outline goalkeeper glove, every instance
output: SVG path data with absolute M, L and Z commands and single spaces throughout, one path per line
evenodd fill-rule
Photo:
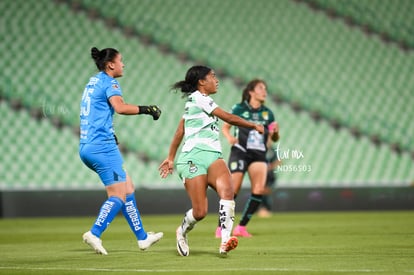
M 139 114 L 143 114 L 150 115 L 153 117 L 153 120 L 158 120 L 161 114 L 161 111 L 159 107 L 155 105 L 146 106 L 142 105 L 141 107 L 139 104 Z

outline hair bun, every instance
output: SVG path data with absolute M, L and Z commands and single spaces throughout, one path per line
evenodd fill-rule
M 98 48 L 94 47 L 92 48 L 91 49 L 91 55 L 94 60 L 99 60 L 100 58 L 100 52 Z

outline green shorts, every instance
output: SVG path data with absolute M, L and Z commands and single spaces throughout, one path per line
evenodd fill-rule
M 176 163 L 176 170 L 179 176 L 183 181 L 187 178 L 189 179 L 193 178 L 197 176 L 206 174 L 209 167 L 212 163 L 218 159 L 223 158 L 221 152 L 211 151 L 207 151 L 196 148 L 194 148 L 189 152 L 182 152 L 179 156 Z

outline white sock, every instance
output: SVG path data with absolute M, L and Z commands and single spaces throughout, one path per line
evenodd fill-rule
M 220 200 L 219 211 L 219 216 L 221 231 L 222 243 L 226 243 L 229 239 L 231 235 L 232 230 L 235 217 L 235 201 L 233 200 L 226 200 L 222 199 Z
M 193 210 L 191 209 L 187 211 L 184 216 L 181 227 L 182 233 L 184 235 L 191 231 L 197 222 L 193 215 Z

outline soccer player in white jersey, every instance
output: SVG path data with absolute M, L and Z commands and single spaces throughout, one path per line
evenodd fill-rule
M 101 235 L 116 216 L 121 210 L 137 240 L 139 249 L 145 250 L 162 238 L 163 232 L 156 233 L 145 232 L 134 196 L 134 187 L 132 181 L 123 168 L 123 160 L 117 142 L 113 127 L 113 118 L 114 112 L 125 115 L 135 115 L 142 114 L 151 115 L 155 121 L 159 118 L 161 111 L 157 106 L 138 106 L 124 103 L 120 86 L 116 78 L 123 76 L 123 66 L 122 56 L 116 49 L 110 48 L 99 50 L 95 46 L 91 50 L 91 56 L 100 72 L 91 77 L 85 88 L 80 105 L 80 136 L 79 155 L 85 165 L 98 174 L 105 187 L 108 198 L 102 205 L 98 215 L 90 230 L 83 234 L 83 239 L 96 253 L 106 255 L 108 251 L 102 246 Z
M 177 251 L 182 256 L 189 256 L 189 249 L 187 235 L 193 228 L 195 224 L 206 216 L 208 211 L 207 191 L 208 185 L 216 191 L 220 197 L 219 208 L 220 225 L 222 229 L 221 242 L 218 253 L 225 255 L 238 246 L 238 239 L 231 235 L 234 219 L 235 203 L 233 199 L 234 191 L 231 176 L 225 161 L 223 160 L 221 146 L 219 139 L 219 127 L 218 122 L 219 118 L 230 124 L 254 129 L 261 133 L 265 132 L 263 125 L 253 123 L 231 114 L 220 108 L 209 95 L 216 94 L 219 82 L 213 70 L 205 66 L 193 66 L 187 72 L 184 80 L 175 83 L 172 89 L 181 91 L 187 98 L 184 115 L 180 120 L 170 147 L 168 156 L 159 166 L 160 175 L 164 178 L 173 172 L 176 153 L 183 139 L 184 143 L 175 163 L 175 168 L 183 182 L 192 204 L 192 208 L 187 211 L 181 225 L 176 229 Z

